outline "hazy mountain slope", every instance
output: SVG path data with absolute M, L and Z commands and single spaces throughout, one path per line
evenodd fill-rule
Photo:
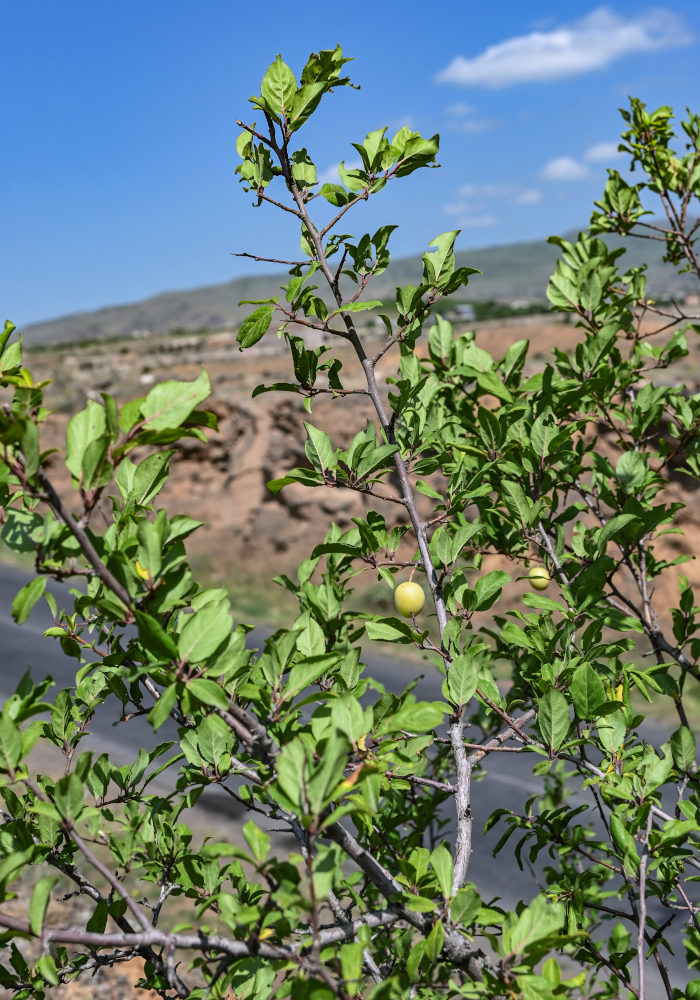
M 129 335 L 135 331 L 165 332 L 176 329 L 223 329 L 238 325 L 250 306 L 237 307 L 241 299 L 257 299 L 276 294 L 286 275 L 281 272 L 258 277 L 244 276 L 230 282 L 183 291 L 163 293 L 137 303 L 107 307 L 96 311 L 79 313 L 27 326 L 23 329 L 29 344 L 90 340 Z M 544 300 L 547 281 L 556 264 L 559 249 L 543 240 L 466 251 L 457 254 L 458 265 L 479 268 L 483 274 L 474 276 L 460 298 L 467 300 L 491 299 L 508 302 L 514 299 Z M 640 264 L 645 257 L 649 263 L 648 278 L 650 295 L 680 294 L 691 286 L 687 276 L 678 276 L 673 268 L 662 262 L 658 244 L 638 241 L 631 245 L 627 260 L 630 266 Z M 418 282 L 421 272 L 420 256 L 394 260 L 387 272 L 375 279 L 369 290 L 370 297 L 392 300 L 396 285 Z M 607 241 L 613 246 L 616 241 L 611 237 Z

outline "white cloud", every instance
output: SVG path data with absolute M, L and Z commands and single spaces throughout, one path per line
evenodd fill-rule
M 454 216 L 457 224 L 462 228 L 489 228 L 497 225 L 500 220 L 494 215 L 490 213 L 473 214 L 470 211 L 471 206 L 460 203 L 443 206 L 443 213 Z
M 549 31 L 534 31 L 528 34 L 514 37 L 489 47 L 472 59 L 459 55 L 434 78 L 436 82 L 497 88 L 527 82 L 555 80 L 603 68 L 615 60 L 630 53 L 646 52 L 685 45 L 693 40 L 682 18 L 672 11 L 659 8 L 626 19 L 606 7 L 600 7 L 579 20 Z
M 618 142 L 602 142 L 594 145 L 585 152 L 584 157 L 588 162 L 596 163 L 601 162 L 607 162 L 620 155 L 618 152 Z
M 476 200 L 478 204 L 482 204 L 484 199 L 496 199 L 509 205 L 531 205 L 540 203 L 542 199 L 541 192 L 536 189 L 525 188 L 518 184 L 510 182 L 498 183 L 466 184 L 461 186 L 458 190 L 458 195 L 461 200 Z
M 337 165 L 331 165 L 322 171 L 318 171 L 317 174 L 318 183 L 322 185 L 326 183 L 333 183 L 337 184 L 340 183 L 340 179 Z
M 540 173 L 541 178 L 546 180 L 561 181 L 575 181 L 589 178 L 589 172 L 587 166 L 567 156 L 563 156 L 548 161 L 542 169 Z
M 450 123 L 450 128 L 456 131 L 460 131 L 466 133 L 480 133 L 491 129 L 499 123 L 494 120 L 485 120 L 467 120 L 460 122 L 456 122 Z
M 445 110 L 448 116 L 457 117 L 465 117 L 474 114 L 476 110 L 474 106 L 461 102 L 459 102 L 448 106 Z
M 530 206 L 538 204 L 542 201 L 542 194 L 538 189 L 524 187 L 514 182 L 488 183 L 478 184 L 473 183 L 462 185 L 457 192 L 457 200 L 443 206 L 442 213 L 453 217 L 462 228 L 492 227 L 500 222 L 490 209 L 489 203 L 498 202 L 498 207 L 507 206 Z
M 542 193 L 536 189 L 525 189 L 513 199 L 512 204 L 525 206 L 541 204 L 543 198 Z
M 400 115 L 389 121 L 387 128 L 387 138 L 390 138 L 403 127 L 407 127 L 415 132 L 418 123 L 416 118 L 408 113 L 403 115 Z
M 448 127 L 454 131 L 459 131 L 467 133 L 478 133 L 486 131 L 498 124 L 495 120 L 473 118 L 477 108 L 465 103 L 457 103 L 446 107 L 445 112 L 448 118 Z

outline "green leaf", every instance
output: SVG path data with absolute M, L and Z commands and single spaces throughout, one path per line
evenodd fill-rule
M 625 737 L 627 730 L 627 724 L 625 715 L 621 708 L 612 712 L 603 718 L 597 719 L 597 728 L 602 746 L 612 755 L 619 754 L 623 746 Z
M 528 527 L 531 523 L 533 508 L 533 504 L 529 497 L 527 497 L 522 488 L 518 483 L 506 480 L 502 484 L 502 489 L 504 494 L 508 499 L 508 507 L 517 514 L 523 526 Z
M 447 845 L 443 842 L 436 847 L 431 854 L 431 863 L 435 871 L 444 899 L 449 900 L 452 894 L 453 874 L 453 863 L 451 855 Z
M 342 207 L 347 204 L 351 197 L 347 190 L 340 185 L 331 183 L 324 183 L 320 190 L 319 194 L 334 207 Z
M 47 876 L 40 879 L 34 887 L 29 906 L 29 920 L 32 933 L 37 936 L 41 935 L 45 916 L 50 897 L 51 889 L 59 880 L 58 876 Z
M 0 767 L 12 774 L 22 756 L 22 736 L 20 730 L 8 717 L 3 715 L 0 719 Z
M 66 430 L 66 451 L 65 464 L 76 480 L 80 480 L 83 472 L 83 458 L 89 445 L 103 436 L 106 430 L 105 408 L 93 400 L 88 400 L 86 407 L 75 415 L 68 423 Z
M 406 909 L 413 912 L 420 912 L 429 913 L 437 910 L 438 905 L 434 900 L 421 896 L 410 894 L 407 899 L 402 902 Z M 423 942 L 419 942 L 419 945 L 422 946 Z
M 189 382 L 171 380 L 160 383 L 151 390 L 141 406 L 141 411 L 147 430 L 159 431 L 171 428 L 179 428 L 185 422 L 197 405 L 209 396 L 211 390 L 208 374 L 203 370 L 196 380 Z
M 138 552 L 138 560 L 143 569 L 147 570 L 152 580 L 157 581 L 161 571 L 162 543 L 162 537 L 157 525 L 148 520 L 144 520 L 139 523 L 137 534 L 139 543 Z
M 411 705 L 405 705 L 393 719 L 393 727 L 397 730 L 420 733 L 435 730 L 442 722 L 444 715 L 448 710 L 448 706 L 438 702 L 418 702 Z
M 501 380 L 495 373 L 490 371 L 481 373 L 477 377 L 477 384 L 481 390 L 505 402 L 513 402 L 513 396 Z
M 678 770 L 683 773 L 690 773 L 695 763 L 696 745 L 695 738 L 693 734 L 687 726 L 682 726 L 673 733 L 670 739 L 670 744 L 674 762 Z
M 467 925 L 473 921 L 477 916 L 482 906 L 482 901 L 474 886 L 470 885 L 462 889 L 458 890 L 450 905 L 450 917 L 455 923 Z
M 639 490 L 644 484 L 648 475 L 648 471 L 645 457 L 638 452 L 626 451 L 619 458 L 616 468 L 616 475 L 625 493 L 633 494 Z
M 610 519 L 604 527 L 600 531 L 597 538 L 597 546 L 599 554 L 604 552 L 608 542 L 613 538 L 626 526 L 633 521 L 639 520 L 634 514 L 620 514 Z
M 33 420 L 29 419 L 24 422 L 21 434 L 21 446 L 24 457 L 25 473 L 28 478 L 33 478 L 36 474 L 38 470 L 40 462 L 39 432 L 37 424 Z
M 357 699 L 350 694 L 346 694 L 333 702 L 331 710 L 331 716 L 334 726 L 350 741 L 354 743 L 366 734 L 371 727 L 373 719 L 371 707 L 365 713 Z
M 365 478 L 374 474 L 379 470 L 385 468 L 392 468 L 394 463 L 391 460 L 393 456 L 398 450 L 398 445 L 383 445 L 376 448 L 364 448 L 361 459 L 355 470 L 359 478 Z
M 55 962 L 53 956 L 45 952 L 39 959 L 36 966 L 37 970 L 50 986 L 58 987 L 59 983 L 59 979 Z
M 205 704 L 225 710 L 229 707 L 229 698 L 225 691 L 216 681 L 204 678 L 195 678 L 187 682 L 187 690 L 196 698 Z
M 639 858 L 635 839 L 627 829 L 623 821 L 614 812 L 609 815 L 610 830 L 613 841 L 615 845 L 625 859 L 629 860 L 635 867 L 639 865 Z
M 84 803 L 84 789 L 81 781 L 77 774 L 74 772 L 63 777 L 55 784 L 53 795 L 55 804 L 63 818 L 73 821 L 78 819 L 83 809 Z
M 307 422 L 303 422 L 307 433 L 307 439 L 305 448 L 307 456 L 315 469 L 321 472 L 334 466 L 336 459 L 336 453 L 328 434 Z
M 558 433 L 558 427 L 551 409 L 548 408 L 539 414 L 537 418 L 533 423 L 530 432 L 530 442 L 538 458 L 542 466 L 549 452 L 549 445 Z
M 342 946 L 339 950 L 340 964 L 342 979 L 349 992 L 353 996 L 357 994 L 361 981 L 362 976 L 363 956 L 363 946 L 361 942 L 357 941 Z
M 302 188 L 307 187 L 311 187 L 317 183 L 317 174 L 315 165 L 308 156 L 306 149 L 298 149 L 291 155 L 292 174 L 298 186 Z
M 184 617 L 184 623 L 181 629 L 177 645 L 179 658 L 183 661 L 197 663 L 210 657 L 228 637 L 232 628 L 229 606 L 226 600 L 206 605 L 192 614 Z
M 225 721 L 215 714 L 211 713 L 205 717 L 197 727 L 196 732 L 197 747 L 202 758 L 209 763 L 217 766 L 226 761 L 227 755 L 229 762 L 232 743 L 232 735 Z
M 363 311 L 382 306 L 383 304 L 381 300 L 373 300 L 369 301 L 361 301 L 351 302 L 344 305 L 333 311 L 330 315 L 332 316 L 347 312 L 351 312 L 353 313 Z
M 478 667 L 473 658 L 467 654 L 461 654 L 454 658 L 449 668 L 447 679 L 443 684 L 443 694 L 456 706 L 460 707 L 468 704 L 475 692 L 478 682 Z
M 159 621 L 147 613 L 137 610 L 134 614 L 141 642 L 148 650 L 153 652 L 159 657 L 173 660 L 177 658 L 178 652 L 177 647 L 172 637 L 166 633 Z
M 489 609 L 501 595 L 503 586 L 511 582 L 511 578 L 509 574 L 501 570 L 493 570 L 478 579 L 475 584 L 474 588 L 476 595 L 476 605 L 475 610 L 483 611 Z
M 123 459 L 117 470 L 116 481 L 124 499 L 132 498 L 137 505 L 148 505 L 160 491 L 166 483 L 169 470 L 169 461 L 173 451 L 161 451 L 148 456 L 136 466 L 127 458 Z
M 558 932 L 562 928 L 567 910 L 562 903 L 547 903 L 542 896 L 536 896 L 529 908 L 523 910 L 518 917 L 508 936 L 508 941 L 506 945 L 504 933 L 504 945 L 511 953 L 524 954 L 533 944 Z
M 41 576 L 34 579 L 22 588 L 15 597 L 12 603 L 12 616 L 16 622 L 20 625 L 27 621 L 35 605 L 44 593 L 47 580 L 45 576 Z
M 605 700 L 605 693 L 603 685 L 596 672 L 589 663 L 581 663 L 574 671 L 571 684 L 571 692 L 576 713 L 581 720 L 593 720 L 597 710 Z
M 367 187 L 368 182 L 366 172 L 354 169 L 347 170 L 343 160 L 338 166 L 338 173 L 342 182 L 348 190 L 354 193 L 361 191 Z
M 532 592 L 527 592 L 522 596 L 522 601 L 526 606 L 540 610 L 551 612 L 559 613 L 563 615 L 567 615 L 567 608 L 561 603 L 548 598 L 541 594 Z
M 158 700 L 148 714 L 148 720 L 155 732 L 159 729 L 169 717 L 171 712 L 175 706 L 177 695 L 176 684 L 173 684 L 163 690 Z
M 16 328 L 15 324 L 8 320 L 5 320 L 3 330 L 0 334 L 0 354 L 4 351 L 9 338 Z
M 337 656 L 321 655 L 310 657 L 294 665 L 290 671 L 283 693 L 284 700 L 289 700 L 314 683 L 337 662 Z
M 396 618 L 387 618 L 382 620 L 367 621 L 365 627 L 368 637 L 373 640 L 407 643 L 413 641 L 414 633 L 410 626 L 406 623 Z
M 106 899 L 100 899 L 97 904 L 92 914 L 86 924 L 86 931 L 94 933 L 104 933 L 109 915 L 109 906 Z
M 444 942 L 444 926 L 442 920 L 437 920 L 425 941 L 425 953 L 427 958 L 434 963 L 438 961 Z
M 297 482 L 309 487 L 317 487 L 323 485 L 323 479 L 321 473 L 314 470 L 299 468 L 293 470 L 287 476 L 268 481 L 266 485 L 268 489 L 272 494 L 276 494 L 286 486 Z
M 510 345 L 507 350 L 502 363 L 504 377 L 508 383 L 517 377 L 522 370 L 529 347 L 529 340 L 525 339 L 521 339 Z
M 288 118 L 292 112 L 293 104 L 297 91 L 297 83 L 293 72 L 283 61 L 279 53 L 268 69 L 263 78 L 261 86 L 261 95 L 269 110 L 281 118 Z
M 423 480 L 416 480 L 416 487 L 417 491 L 424 495 L 444 502 L 444 497 L 429 484 Z
M 564 741 L 568 733 L 570 721 L 569 716 L 569 706 L 563 694 L 554 688 L 550 688 L 543 697 L 538 700 L 538 726 L 542 737 L 552 753 L 556 751 Z
M 110 436 L 106 433 L 98 438 L 89 442 L 82 456 L 81 483 L 84 490 L 106 485 L 112 479 L 112 469 L 108 459 L 108 453 L 110 442 Z
M 460 231 L 450 231 L 439 235 L 429 242 L 428 246 L 437 248 L 433 251 L 424 253 L 422 259 L 424 270 L 424 280 L 426 284 L 439 288 L 444 281 L 454 271 L 454 261 L 453 246 Z
M 327 88 L 326 84 L 319 82 L 303 84 L 297 91 L 293 99 L 291 111 L 288 116 L 290 131 L 296 131 L 305 123 L 316 108 Z
M 270 844 L 270 836 L 259 828 L 251 819 L 242 828 L 243 835 L 254 858 L 259 864 L 263 864 L 266 860 L 269 852 Z
M 419 133 L 412 132 L 405 126 L 397 132 L 392 141 L 392 149 L 400 160 L 396 168 L 396 177 L 403 177 L 422 167 L 427 166 L 433 162 L 439 148 L 439 135 L 437 134 L 428 139 L 424 139 Z

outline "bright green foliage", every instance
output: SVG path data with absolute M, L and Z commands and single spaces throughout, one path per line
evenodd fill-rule
M 75 661 L 75 684 L 58 692 L 26 675 L 0 715 L 0 928 L 4 928 L 0 980 L 8 995 L 37 998 L 104 963 L 139 955 L 144 962 L 141 984 L 163 997 L 222 998 L 579 998 L 655 993 L 672 950 L 685 949 L 690 967 L 700 975 L 695 873 L 699 870 L 700 801 L 690 709 L 700 675 L 700 608 L 683 576 L 676 608 L 658 608 L 654 589 L 676 563 L 662 537 L 677 528 L 682 504 L 665 490 L 670 473 L 700 478 L 700 400 L 677 379 L 694 319 L 648 302 L 643 268 L 625 270 L 624 248 L 608 249 L 604 232 L 662 236 L 670 260 L 700 277 L 690 210 L 699 196 L 700 130 L 695 115 L 683 123 L 688 149 L 677 155 L 669 109 L 651 113 L 633 100 L 622 143 L 644 178 L 632 186 L 613 171 L 588 233 L 566 243 L 548 292 L 553 308 L 576 322 L 578 343 L 537 368 L 523 339 L 495 358 L 468 332 L 457 332 L 431 309 L 475 274 L 455 265 L 455 231 L 432 240 L 416 285 L 397 288 L 394 303 L 381 303 L 364 292 L 389 263 L 390 225 L 358 238 L 335 232 L 347 211 L 394 180 L 435 162 L 439 142 L 402 128 L 390 141 L 381 127 L 353 145 L 361 166 L 339 170 L 341 184 L 320 186 L 309 150 L 291 142 L 328 93 L 348 84 L 341 47 L 312 55 L 298 78 L 278 55 L 251 101 L 264 126 L 242 124 L 240 180 L 262 202 L 284 203 L 297 221 L 306 262 L 293 266 L 281 297 L 258 303 L 238 331 L 241 350 L 254 346 L 274 323 L 290 348 L 290 382 L 255 389 L 298 393 L 308 407 L 323 392 L 343 405 L 347 381 L 362 377 L 368 412 L 345 450 L 311 420 L 299 426 L 307 460 L 268 485 L 357 490 L 371 502 L 348 531 L 331 524 L 295 578 L 276 578 L 298 601 L 298 617 L 252 654 L 224 589 L 202 589 L 191 576 L 184 541 L 200 522 L 158 508 L 173 444 L 186 435 L 206 440 L 208 379 L 164 383 L 121 407 L 109 396 L 90 401 L 68 424 L 65 457 L 74 492 L 58 497 L 41 450 L 42 388 L 25 368 L 11 323 L 0 338 L 0 496 L 6 545 L 35 555 L 38 574 L 15 598 L 11 612 L 21 624 L 44 596 L 55 623 L 45 631 Z M 473 803 L 488 780 L 489 756 L 518 752 L 542 790 L 517 811 L 507 788 L 487 825 L 501 833 L 496 850 L 505 864 L 538 867 L 540 884 L 510 912 L 470 866 Z M 442 674 L 441 700 L 417 699 L 414 682 L 394 693 L 372 679 L 362 661 L 365 639 L 421 649 Z M 431 593 L 432 606 L 411 622 L 350 609 L 353 577 L 369 569 L 392 588 L 409 569 Z M 96 714 L 110 711 L 128 735 L 131 718 L 146 715 L 156 736 L 123 767 L 80 747 Z M 183 816 L 207 787 L 251 814 L 224 842 L 196 841 Z M 354 315 L 372 309 L 387 330 L 381 346 L 369 357 Z M 515 599 L 512 581 L 526 578 L 531 563 L 546 566 L 550 589 Z M 78 578 L 72 608 L 61 611 L 44 585 L 47 576 Z M 37 772 L 27 755 L 39 739 L 56 753 L 58 777 Z M 338 336 L 354 348 L 358 364 L 346 377 L 330 346 Z M 674 721 L 661 741 L 644 725 L 646 703 Z M 646 221 L 646 191 L 660 194 L 669 219 Z M 387 389 L 378 385 L 374 368 L 388 353 L 397 361 Z M 327 343 L 309 348 L 297 328 L 312 328 Z M 106 498 L 112 509 L 106 528 L 93 514 Z M 696 998 L 699 979 L 675 992 Z

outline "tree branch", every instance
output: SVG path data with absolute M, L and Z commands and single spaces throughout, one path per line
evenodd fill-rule
M 450 740 L 457 771 L 454 793 L 457 827 L 457 832 L 454 853 L 452 896 L 465 884 L 472 847 L 472 816 L 470 796 L 471 774 L 473 765 L 467 757 L 464 741 L 465 707 L 462 706 L 450 725 Z

